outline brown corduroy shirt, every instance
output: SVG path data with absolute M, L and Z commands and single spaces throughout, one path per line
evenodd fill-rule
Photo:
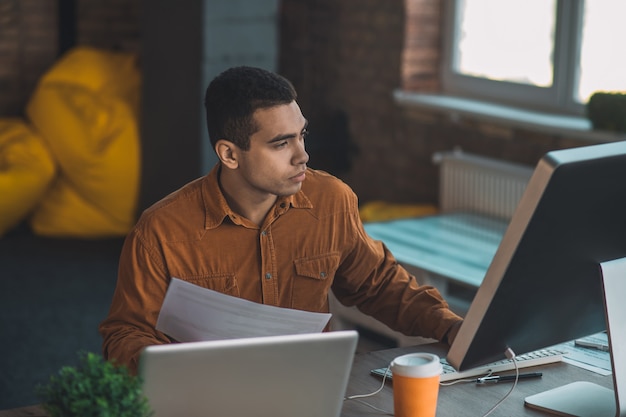
M 174 277 L 223 293 L 270 305 L 316 312 L 329 312 L 328 291 L 332 290 L 343 304 L 356 306 L 395 329 L 409 335 L 430 337 L 441 340 L 452 325 L 461 319 L 451 311 L 436 289 L 418 284 L 413 276 L 400 266 L 383 244 L 370 238 L 365 232 L 359 217 L 357 198 L 350 188 L 338 179 L 324 172 L 309 169 L 301 190 L 293 196 L 279 198 L 260 227 L 230 209 L 218 184 L 219 163 L 209 174 L 186 185 L 146 210 L 126 239 L 120 256 L 118 280 L 108 316 L 99 327 L 103 340 L 104 358 L 113 359 L 136 372 L 140 353 L 145 346 L 173 342 L 169 337 L 154 328 L 170 279 Z

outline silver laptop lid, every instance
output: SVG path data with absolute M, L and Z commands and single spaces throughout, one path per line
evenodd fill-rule
M 156 417 L 184 416 L 189 417 L 243 417 L 247 416 L 264 417 L 339 417 L 341 410 L 356 347 L 358 336 L 355 331 L 340 331 L 336 332 L 252 338 L 148 346 L 141 354 L 139 375 L 143 378 L 143 390 Z

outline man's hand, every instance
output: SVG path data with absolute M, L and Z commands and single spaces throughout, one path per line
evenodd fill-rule
M 452 325 L 446 334 L 445 341 L 449 344 L 447 345 L 452 345 L 453 342 L 457 335 L 463 321 L 461 320 Z

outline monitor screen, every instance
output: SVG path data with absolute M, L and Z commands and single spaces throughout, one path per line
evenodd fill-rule
M 505 358 L 507 347 L 518 355 L 605 330 L 605 315 L 603 291 L 599 263 L 626 257 L 626 141 L 554 151 L 547 154 L 540 160 L 532 176 L 466 316 L 463 324 L 448 354 L 448 361 L 459 371 Z

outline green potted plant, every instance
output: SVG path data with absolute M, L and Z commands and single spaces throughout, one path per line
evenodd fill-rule
M 591 122 L 594 129 L 604 130 L 622 133 L 626 132 L 626 92 L 595 92 L 590 98 L 586 107 L 587 116 Z
M 117 366 L 111 362 L 105 361 L 102 356 L 93 353 L 81 352 L 79 356 L 79 365 L 75 367 L 65 366 L 56 374 L 52 375 L 47 383 L 37 387 L 37 394 L 42 406 L 51 417 L 147 417 L 152 414 L 147 400 L 142 392 L 142 383 L 140 378 L 130 374 L 126 366 Z

